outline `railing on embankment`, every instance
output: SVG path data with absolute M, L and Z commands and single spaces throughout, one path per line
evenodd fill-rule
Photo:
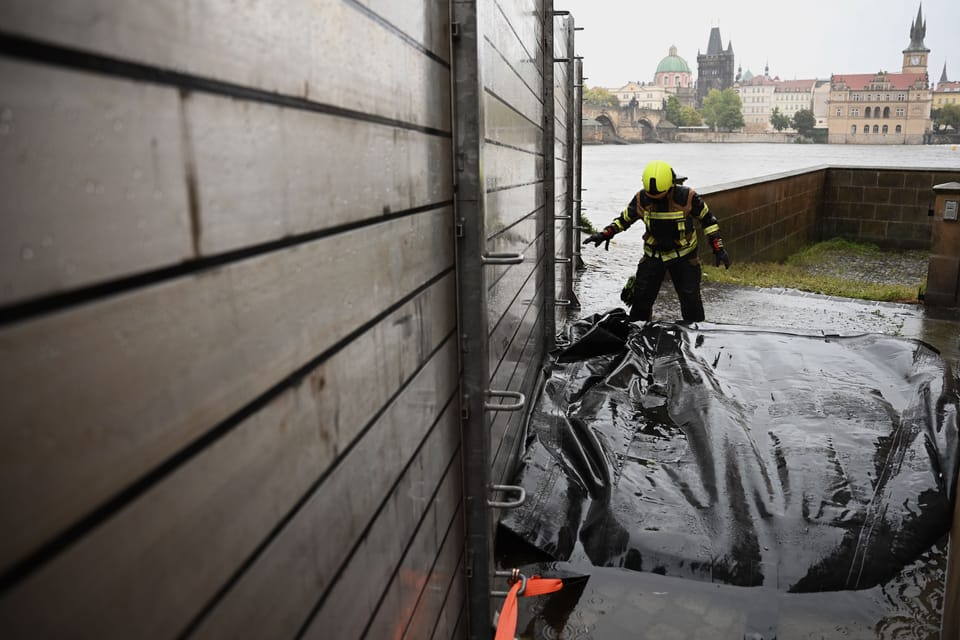
M 361 3 L 348 0 L 239 5 L 225 0 L 158 6 L 109 0 L 8 2 L 0 14 L 2 221 L 0 240 L 0 451 L 0 507 L 4 529 L 0 558 L 0 634 L 7 638 L 73 636 L 116 637 L 485 637 L 490 627 L 492 503 L 516 500 L 515 494 L 490 490 L 507 479 L 543 355 L 552 343 L 559 305 L 572 298 L 573 214 L 578 201 L 580 66 L 573 53 L 573 20 L 543 0 Z

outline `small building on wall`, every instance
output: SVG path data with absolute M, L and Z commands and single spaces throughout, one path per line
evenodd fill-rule
M 903 52 L 903 65 L 900 73 L 879 72 L 864 74 L 833 74 L 831 78 L 828 142 L 844 144 L 923 144 L 925 135 L 931 128 L 932 93 L 927 70 L 929 51 L 923 44 L 926 28 L 920 10 L 910 30 L 911 43 Z

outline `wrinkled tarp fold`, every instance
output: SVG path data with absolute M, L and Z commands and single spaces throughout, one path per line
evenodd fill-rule
M 718 324 L 629 323 L 621 309 L 585 318 L 568 326 L 552 358 L 549 375 L 531 417 L 526 445 L 515 481 L 528 491 L 524 506 L 506 513 L 500 524 L 557 560 L 585 559 L 597 566 L 613 566 L 744 586 L 764 585 L 795 592 L 868 588 L 887 580 L 943 536 L 950 526 L 957 474 L 958 389 L 953 373 L 935 349 L 920 341 L 875 334 L 843 337 L 802 334 Z

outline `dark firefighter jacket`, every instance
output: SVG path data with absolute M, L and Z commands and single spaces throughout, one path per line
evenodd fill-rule
M 704 201 L 692 188 L 678 185 L 666 197 L 658 199 L 652 198 L 643 190 L 639 191 L 627 206 L 608 228 L 617 233 L 625 230 L 638 220 L 642 219 L 646 228 L 644 238 L 644 254 L 666 262 L 695 253 L 697 245 L 697 236 L 693 221 L 694 217 L 698 220 L 706 237 L 719 233 L 718 222 Z

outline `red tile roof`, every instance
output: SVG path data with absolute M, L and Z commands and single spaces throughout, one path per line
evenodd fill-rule
M 949 81 L 947 82 L 941 82 L 936 85 L 935 93 L 946 92 L 960 92 L 960 81 Z
M 865 90 L 868 84 L 881 77 L 887 82 L 891 84 L 891 89 L 896 90 L 906 90 L 911 88 L 919 81 L 926 82 L 926 76 L 922 73 L 888 73 L 880 74 L 875 73 L 871 74 L 833 74 L 831 78 L 832 83 L 844 82 L 848 86 L 850 90 Z

